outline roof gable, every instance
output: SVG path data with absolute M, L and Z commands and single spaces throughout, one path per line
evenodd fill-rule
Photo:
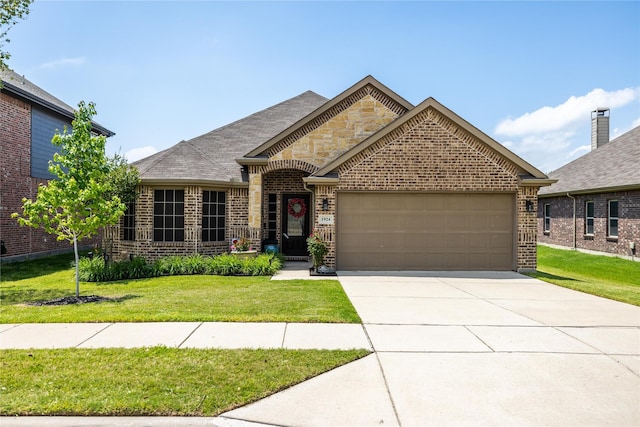
M 436 113 L 442 125 L 451 133 L 464 140 L 470 138 L 480 142 L 488 155 L 492 152 L 500 156 L 493 156 L 494 160 L 501 168 L 512 169 L 514 173 L 539 179 L 547 179 L 546 175 L 494 140 L 479 130 L 434 99 L 430 97 L 413 109 L 336 159 L 315 173 L 314 176 L 320 177 L 335 173 L 342 169 L 348 168 L 361 160 L 361 156 L 367 149 L 372 148 L 376 145 L 381 146 L 396 139 L 410 130 L 412 126 L 424 120 L 426 115 L 433 116 L 432 112 Z
M 305 135 L 322 125 L 341 112 L 349 108 L 355 102 L 367 95 L 371 95 L 375 99 L 400 116 L 413 107 L 410 103 L 382 84 L 371 76 L 368 76 L 327 102 L 319 108 L 290 126 L 264 143 L 247 153 L 244 157 L 248 158 L 260 156 L 271 155 L 282 150 Z
M 555 184 L 540 190 L 539 195 L 553 195 L 571 193 L 588 193 L 636 188 L 640 188 L 640 168 L 637 163 L 640 158 L 640 125 L 606 144 L 584 155 L 554 171 L 549 173 L 549 177 L 559 181 Z

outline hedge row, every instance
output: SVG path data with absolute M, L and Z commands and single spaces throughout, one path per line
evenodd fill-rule
M 80 280 L 87 282 L 104 282 L 129 279 L 136 279 L 175 275 L 194 275 L 199 274 L 228 276 L 233 275 L 253 276 L 272 275 L 282 268 L 282 260 L 274 254 L 261 254 L 253 258 L 241 259 L 231 254 L 226 254 L 210 257 L 197 254 L 188 256 L 171 256 L 162 258 L 153 263 L 147 263 L 143 257 L 135 257 L 131 260 L 119 262 L 105 262 L 103 257 L 99 256 L 91 258 L 81 258 L 79 264 Z

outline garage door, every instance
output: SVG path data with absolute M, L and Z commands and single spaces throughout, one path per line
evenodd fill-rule
M 514 266 L 514 194 L 435 194 L 413 193 L 338 193 L 337 234 L 337 267 L 341 270 L 513 270 Z

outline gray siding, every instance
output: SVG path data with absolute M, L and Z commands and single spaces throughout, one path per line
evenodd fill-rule
M 53 145 L 51 141 L 56 131 L 63 132 L 65 125 L 71 132 L 71 124 L 58 116 L 33 106 L 32 110 L 31 133 L 31 176 L 39 178 L 50 179 L 54 177 L 48 172 L 48 162 L 53 159 L 54 153 L 59 152 L 60 148 Z

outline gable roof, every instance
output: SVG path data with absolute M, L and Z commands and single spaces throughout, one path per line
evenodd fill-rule
M 274 146 L 287 137 L 297 132 L 308 130 L 307 126 L 318 126 L 326 121 L 328 112 L 329 112 L 369 85 L 397 105 L 396 108 L 400 108 L 405 112 L 413 108 L 413 105 L 371 76 L 371 74 L 327 102 L 319 108 L 282 131 L 259 146 L 254 148 L 243 157 L 250 158 L 266 154 L 270 148 Z M 241 164 L 243 159 L 238 159 Z
M 72 107 L 45 91 L 22 76 L 9 69 L 4 70 L 0 70 L 0 78 L 2 81 L 2 92 L 6 91 L 16 97 L 37 105 L 61 115 L 73 121 L 75 111 Z M 115 135 L 115 133 L 95 122 L 92 122 L 93 130 L 102 135 L 109 137 Z
M 307 91 L 297 96 L 227 125 L 187 141 L 183 141 L 165 150 L 133 163 L 138 168 L 142 182 L 158 182 L 169 183 L 173 181 L 185 182 L 183 181 L 218 183 L 243 182 L 241 168 L 236 159 L 278 134 L 325 103 L 327 99 L 311 91 Z
M 557 179 L 558 182 L 546 188 L 540 190 L 539 196 L 565 195 L 567 193 L 590 193 L 605 192 L 629 189 L 640 189 L 640 168 L 639 164 L 640 156 L 640 125 L 606 144 L 586 154 L 558 169 L 549 173 L 550 178 Z
M 321 169 L 316 172 L 313 176 L 320 177 L 336 173 L 339 167 L 381 139 L 397 130 L 421 113 L 429 108 L 433 108 L 452 121 L 458 126 L 478 139 L 506 158 L 517 166 L 528 179 L 532 178 L 543 185 L 548 185 L 547 176 L 542 172 L 503 146 L 437 101 L 434 98 L 430 97 L 405 114 L 343 154 Z

